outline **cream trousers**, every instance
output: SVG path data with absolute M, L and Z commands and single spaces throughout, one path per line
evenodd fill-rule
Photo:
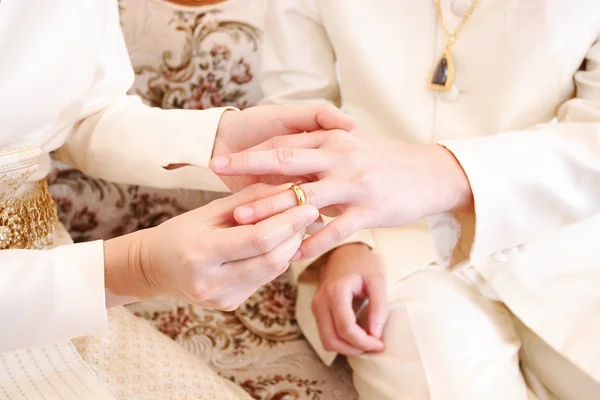
M 390 313 L 383 336 L 387 348 L 382 353 L 349 358 L 349 363 L 353 369 L 354 383 L 361 399 L 370 400 L 583 400 L 600 399 L 600 386 L 553 350 L 515 318 L 503 304 L 485 295 L 486 288 L 474 269 L 453 273 L 445 269 L 432 268 L 413 273 L 395 284 L 390 293 Z

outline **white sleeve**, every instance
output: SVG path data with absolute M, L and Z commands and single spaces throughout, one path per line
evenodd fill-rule
M 262 67 L 261 82 L 265 104 L 277 104 L 327 102 L 339 106 L 340 98 L 335 65 L 336 59 L 326 31 L 320 21 L 318 8 L 315 0 L 270 0 L 267 9 L 264 27 L 264 38 L 262 48 Z
M 57 153 L 59 159 L 80 169 L 88 175 L 116 182 L 145 185 L 166 188 L 185 188 L 228 191 L 220 179 L 208 168 L 221 115 L 228 108 L 218 108 L 207 110 L 165 110 L 144 105 L 138 96 L 131 96 L 126 94 L 134 81 L 134 74 L 120 26 L 116 0 L 110 0 L 106 33 L 99 57 L 95 78 L 86 100 L 80 121 Z M 167 171 L 164 167 L 171 164 L 188 164 L 189 166 Z
M 455 140 L 441 143 L 454 154 L 466 173 L 473 192 L 475 209 L 474 238 L 465 248 L 470 249 L 471 261 L 475 264 L 483 263 L 493 253 L 529 242 L 543 234 L 593 217 L 600 212 L 600 38 L 588 51 L 585 69 L 576 73 L 577 96 L 565 102 L 558 111 L 558 122 L 541 125 L 529 130 L 502 133 L 479 138 Z
M 105 304 L 103 242 L 98 241 L 86 243 L 60 246 L 51 250 L 0 250 L 0 314 L 4 326 L 0 331 L 0 352 L 44 345 L 100 332 L 107 328 L 107 320 Z

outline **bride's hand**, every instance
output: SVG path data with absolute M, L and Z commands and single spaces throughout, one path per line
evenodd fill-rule
M 129 279 L 134 284 L 120 290 L 110 289 L 117 294 L 142 298 L 160 295 L 167 295 L 200 304 L 205 307 L 232 310 L 236 308 L 261 286 L 275 278 L 286 270 L 292 258 L 301 244 L 306 229 L 318 216 L 318 210 L 313 206 L 292 207 L 276 215 L 269 215 L 252 225 L 238 226 L 233 218 L 233 211 L 237 207 L 286 190 L 290 185 L 275 187 L 257 184 L 231 196 L 217 200 L 205 206 L 178 216 L 154 228 L 134 233 L 129 247 L 130 259 L 128 265 Z
M 301 258 L 309 258 L 324 253 L 359 230 L 367 228 L 402 226 L 424 217 L 468 205 L 472 196 L 467 179 L 459 163 L 447 149 L 436 144 L 415 144 L 384 138 L 370 138 L 366 140 L 357 134 L 339 130 L 333 130 L 276 137 L 245 152 L 214 158 L 211 162 L 211 168 L 219 175 L 280 175 L 307 179 L 311 182 L 300 185 L 306 194 L 308 203 L 320 209 L 330 206 L 336 206 L 339 216 L 319 232 L 305 241 L 301 248 Z M 297 202 L 292 192 L 288 191 L 237 209 L 235 213 L 236 220 L 241 223 L 252 223 L 268 215 L 288 208 Z
M 315 104 L 311 105 L 265 105 L 248 108 L 242 111 L 228 111 L 223 114 L 219 124 L 214 147 L 213 156 L 235 153 L 246 150 L 276 136 L 301 133 L 325 129 L 354 129 L 354 121 L 350 117 L 338 110 L 335 106 L 328 104 Z M 287 181 L 278 177 L 265 177 L 255 175 L 227 176 L 221 178 L 232 191 L 238 191 L 252 184 L 259 182 L 273 184 L 281 184 Z

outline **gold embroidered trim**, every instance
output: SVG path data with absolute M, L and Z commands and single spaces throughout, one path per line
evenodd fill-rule
M 34 188 L 22 196 L 11 198 L 0 202 L 0 250 L 9 249 L 41 249 L 52 245 L 52 236 L 58 223 L 56 205 L 50 193 L 46 180 L 40 180 Z

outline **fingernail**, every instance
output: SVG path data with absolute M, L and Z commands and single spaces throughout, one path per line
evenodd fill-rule
M 302 253 L 299 249 L 295 254 L 290 260 L 292 262 L 298 261 L 298 260 L 302 258 Z
M 298 178 L 292 181 L 292 183 L 296 185 L 299 185 L 304 184 L 310 182 L 307 179 L 303 178 Z
M 238 208 L 236 212 L 237 213 L 237 217 L 244 220 L 247 220 L 253 217 L 254 213 L 254 211 L 253 207 L 247 206 L 243 206 L 239 208 Z
M 376 324 L 373 331 L 373 335 L 377 338 L 380 339 L 382 335 L 383 331 L 383 324 L 379 323 L 380 324 Z
M 217 170 L 223 169 L 228 166 L 230 161 L 228 157 L 223 156 L 219 156 L 212 159 L 211 164 L 214 169 L 219 169 Z
M 354 121 L 353 117 L 343 111 L 339 109 L 338 108 L 336 114 L 339 116 L 344 118 L 349 121 Z

